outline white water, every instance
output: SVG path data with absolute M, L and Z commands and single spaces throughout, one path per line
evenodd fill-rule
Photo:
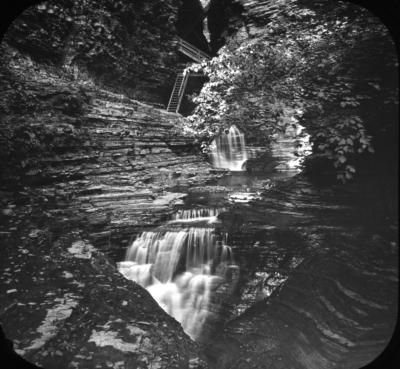
M 247 155 L 244 134 L 234 125 L 229 128 L 228 132 L 224 132 L 214 139 L 211 145 L 211 155 L 212 163 L 215 168 L 221 168 L 228 169 L 232 171 L 243 171 L 243 165 L 248 158 Z
M 201 222 L 205 221 L 209 223 L 213 223 L 217 221 L 218 214 L 226 209 L 223 208 L 221 209 L 214 208 L 216 209 L 211 209 L 193 208 L 195 209 L 180 210 L 173 216 L 173 220 L 168 223 L 184 223 Z
M 217 239 L 212 228 L 203 227 L 186 228 L 175 231 L 156 231 L 144 232 L 136 238 L 127 251 L 125 261 L 118 263 L 119 271 L 127 278 L 135 281 L 147 289 L 163 309 L 181 323 L 185 332 L 195 339 L 201 332 L 204 322 L 212 313 L 211 299 L 213 291 L 224 281 L 225 275 L 229 268 L 235 267 L 231 248 Z M 174 223 L 183 220 L 183 226 L 188 219 L 207 220 L 218 215 L 218 209 L 193 209 L 179 212 L 175 215 Z

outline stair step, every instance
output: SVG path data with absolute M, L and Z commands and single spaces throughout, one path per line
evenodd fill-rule
M 178 112 L 184 92 L 186 87 L 188 75 L 185 72 L 184 74 L 182 69 L 182 73 L 177 74 L 174 85 L 172 90 L 167 108 L 167 112 L 168 111 Z

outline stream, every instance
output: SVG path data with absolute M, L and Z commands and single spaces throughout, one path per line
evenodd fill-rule
M 138 235 L 126 251 L 125 260 L 118 260 L 119 271 L 127 278 L 135 281 L 146 288 L 163 309 L 181 323 L 184 330 L 192 339 L 215 347 L 208 349 L 209 360 L 217 367 L 225 367 L 212 351 L 217 347 L 228 352 L 234 348 L 220 338 L 214 338 L 221 330 L 236 335 L 229 329 L 249 315 L 256 320 L 260 303 L 264 310 L 280 294 L 285 297 L 285 287 L 300 280 L 296 274 L 316 258 L 326 258 L 328 264 L 316 274 L 332 273 L 328 277 L 336 281 L 338 291 L 317 282 L 308 286 L 300 284 L 295 288 L 316 294 L 324 305 L 319 332 L 333 341 L 357 343 L 363 328 L 380 344 L 369 352 L 375 353 L 384 348 L 394 327 L 397 305 L 396 289 L 398 281 L 396 231 L 393 225 L 394 215 L 393 205 L 388 204 L 384 193 L 375 190 L 381 186 L 379 179 L 368 187 L 345 190 L 313 183 L 298 175 L 301 171 L 301 160 L 310 150 L 307 135 L 298 137 L 301 127 L 278 138 L 268 149 L 273 164 L 268 170 L 249 172 L 244 169 L 247 158 L 260 156 L 256 149 L 246 148 L 243 135 L 234 127 L 214 142 L 212 161 L 215 166 L 227 170 L 220 179 L 201 188 L 191 188 L 170 219 L 161 225 Z M 288 298 L 294 298 L 296 308 L 306 310 L 302 317 L 288 323 L 294 326 L 302 319 L 319 319 L 320 312 L 309 307 L 303 308 L 301 299 L 297 300 L 293 289 Z M 395 191 L 395 185 L 385 183 L 387 193 Z M 319 341 L 315 343 L 316 351 L 323 344 Z M 380 328 L 374 333 L 376 320 Z M 350 323 L 341 327 L 346 318 Z M 290 339 L 295 340 L 297 330 Z

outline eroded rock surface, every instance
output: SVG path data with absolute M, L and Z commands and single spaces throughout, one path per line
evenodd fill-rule
M 241 267 L 241 286 L 237 300 L 232 303 L 232 319 L 226 323 L 213 345 L 205 344 L 210 363 L 216 368 L 290 368 L 303 369 L 358 368 L 368 364 L 380 355 L 389 343 L 395 329 L 398 307 L 398 253 L 396 211 L 394 205 L 383 206 L 390 190 L 380 191 L 383 186 L 377 179 L 368 191 L 357 186 L 345 188 L 317 187 L 299 177 L 266 191 L 264 199 L 249 206 L 237 205 L 234 211 L 236 215 L 224 220 L 224 224 L 231 233 L 231 241 L 242 246 L 233 247 L 236 260 Z
M 51 217 L 63 218 L 67 224 L 78 223 L 90 230 L 92 237 L 100 243 L 105 243 L 114 237 L 128 238 L 140 228 L 152 225 L 170 213 L 171 205 L 182 197 L 174 188 L 201 184 L 221 174 L 212 172 L 211 166 L 199 155 L 190 138 L 181 134 L 182 116 L 157 109 L 105 90 L 101 90 L 87 81 L 72 81 L 58 71 L 40 65 L 3 44 L 4 55 L 1 78 L 6 89 L 1 96 L 5 118 L 2 125 L 7 134 L 0 139 L 6 154 L 2 163 L 2 182 L 4 191 L 3 215 L 11 214 L 17 202 L 24 204 L 29 203 L 33 197 Z M 79 108 L 68 108 L 68 102 L 79 100 Z M 19 109 L 17 98 L 24 100 L 24 109 Z M 18 96 L 13 93 L 17 84 Z M 8 135 L 11 141 L 5 141 Z
M 52 241 L 44 231 L 35 241 L 29 234 L 24 234 L 25 240 L 9 238 L 6 248 L 8 252 L 2 260 L 1 288 L 3 296 L 1 306 L 1 319 L 6 335 L 13 340 L 17 352 L 29 361 L 46 368 L 188 368 L 197 360 L 196 368 L 204 367 L 204 363 L 198 356 L 198 347 L 183 331 L 179 323 L 164 312 L 153 299 L 148 292 L 135 283 L 125 279 L 102 253 L 95 248 L 77 232 L 65 235 L 56 241 Z M 19 255 L 15 255 L 14 248 L 20 251 Z
M 0 233 L 2 255 L 0 264 L 1 292 L 0 319 L 7 337 L 13 341 L 18 353 L 28 360 L 46 368 L 200 368 L 204 366 L 196 345 L 183 331 L 179 323 L 165 313 L 142 287 L 125 279 L 99 249 L 106 250 L 117 237 L 120 253 L 124 250 L 122 239 L 126 242 L 140 229 L 156 224 L 171 214 L 173 205 L 182 201 L 184 194 L 176 188 L 200 184 L 216 176 L 210 166 L 197 152 L 190 139 L 181 135 L 179 128 L 183 117 L 165 112 L 101 89 L 88 81 L 77 81 L 51 67 L 40 65 L 3 44 L 3 49 L 0 80 L 4 89 L 1 94 L 2 128 L 5 134 L 1 139 L 2 150 L 8 155 L 2 158 Z

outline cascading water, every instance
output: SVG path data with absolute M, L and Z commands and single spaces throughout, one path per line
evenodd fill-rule
M 243 171 L 243 165 L 248 158 L 247 155 L 244 134 L 234 125 L 230 127 L 228 131 L 221 134 L 212 141 L 211 148 L 211 155 L 212 163 L 215 168 L 221 168 L 228 169 L 232 171 Z
M 213 315 L 211 311 L 216 309 L 212 305 L 212 294 L 225 280 L 226 273 L 230 269 L 236 269 L 231 248 L 224 242 L 219 241 L 212 228 L 203 226 L 164 231 L 163 230 L 144 232 L 136 238 L 127 251 L 125 261 L 118 263 L 119 271 L 127 278 L 135 281 L 147 289 L 163 309 L 181 323 L 185 331 L 194 339 L 198 337 L 207 318 Z M 218 215 L 219 209 L 192 209 L 177 212 L 170 223 L 182 222 L 181 226 L 185 225 L 188 220 L 202 222 L 207 222 Z
M 195 208 L 193 209 L 183 210 L 179 210 L 175 215 L 174 213 L 173 220 L 169 222 L 172 223 L 196 222 L 200 221 L 208 221 L 208 223 L 212 223 L 216 221 L 217 217 L 220 212 L 226 209 L 201 209 Z

